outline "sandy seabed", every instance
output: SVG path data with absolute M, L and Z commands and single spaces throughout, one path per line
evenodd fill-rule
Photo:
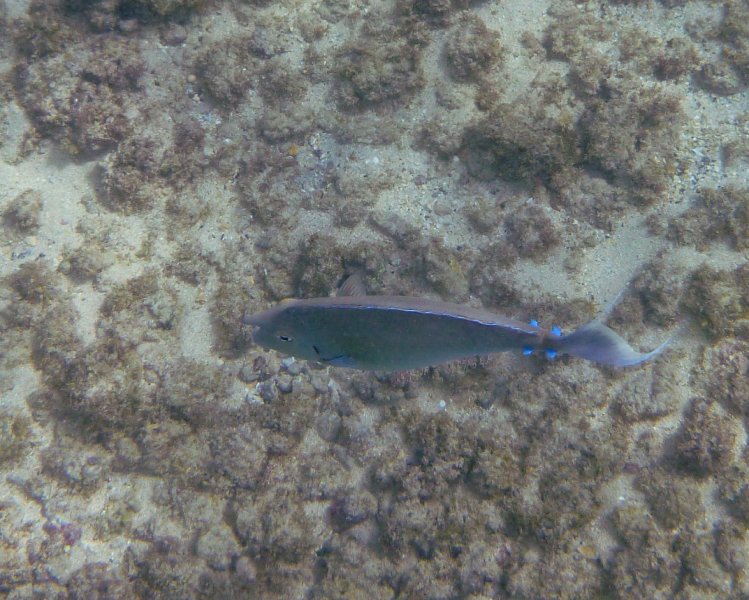
M 746 437 L 749 414 L 749 1 L 557 2 L 181 0 L 0 0 L 0 596 L 11 598 L 749 598 L 749 473 Z M 352 271 L 363 274 L 370 293 L 416 295 L 458 302 L 573 330 L 626 290 L 609 323 L 637 347 L 650 349 L 678 329 L 670 349 L 651 363 L 619 371 L 574 359 L 496 355 L 404 374 L 363 373 L 295 360 L 255 347 L 241 316 L 287 297 L 327 296 Z

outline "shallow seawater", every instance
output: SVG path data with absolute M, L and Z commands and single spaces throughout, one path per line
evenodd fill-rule
M 749 6 L 745 1 L 533 2 L 154 0 L 0 0 L 0 585 L 7 598 L 735 598 L 749 595 L 749 449 L 749 181 Z M 397 373 L 360 372 L 296 359 L 257 347 L 241 318 L 284 299 L 329 296 L 351 272 L 361 274 L 369 294 L 409 295 L 449 301 L 572 332 L 625 290 L 607 323 L 640 350 L 648 350 L 679 330 L 668 352 L 635 368 L 614 369 L 567 357 L 551 360 L 512 352 Z

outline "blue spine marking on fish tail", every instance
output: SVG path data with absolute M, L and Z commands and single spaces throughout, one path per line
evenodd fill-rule
M 632 366 L 640 364 L 653 358 L 659 354 L 667 347 L 671 340 L 670 338 L 650 352 L 644 353 L 637 352 L 619 335 L 597 319 L 567 335 L 561 337 L 552 345 L 558 352 L 585 359 L 602 364 L 619 367 Z
M 540 327 L 538 320 L 532 319 L 528 322 L 532 327 L 537 328 L 536 338 L 531 343 L 527 343 L 522 347 L 522 351 L 525 356 L 532 356 L 537 350 L 541 351 L 550 360 L 556 358 L 559 352 L 556 346 L 556 342 L 561 339 L 562 333 L 561 329 L 555 324 L 549 332 Z

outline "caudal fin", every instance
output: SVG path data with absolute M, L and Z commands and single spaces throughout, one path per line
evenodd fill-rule
M 620 367 L 637 365 L 647 361 L 658 355 L 667 348 L 673 338 L 673 336 L 652 351 L 645 353 L 637 352 L 618 334 L 602 323 L 600 319 L 596 319 L 568 335 L 562 337 L 555 343 L 555 347 L 559 352 L 582 358 L 602 364 Z

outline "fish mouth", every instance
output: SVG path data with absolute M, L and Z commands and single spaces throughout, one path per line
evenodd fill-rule
M 244 313 L 242 317 L 241 321 L 243 325 L 248 325 L 258 327 L 262 325 L 262 318 L 263 312 L 259 313 Z

